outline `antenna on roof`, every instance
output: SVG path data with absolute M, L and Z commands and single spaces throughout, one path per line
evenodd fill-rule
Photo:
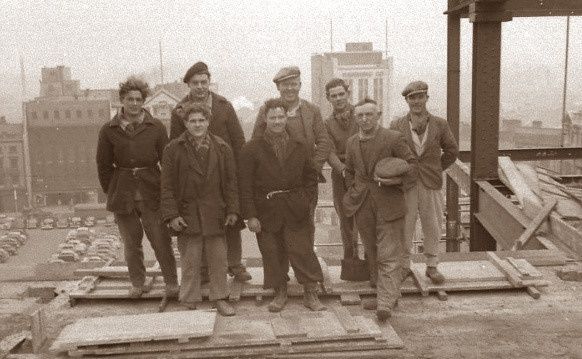
M 333 52 L 333 19 L 330 19 L 330 51 Z
M 160 38 L 159 43 L 159 48 L 160 64 L 160 68 L 161 84 L 163 87 L 164 83 L 164 78 L 163 61 L 162 46 L 162 42 Z
M 386 18 L 385 21 L 385 57 L 388 58 L 388 18 Z
M 21 92 L 22 102 L 26 101 L 27 97 L 26 77 L 24 65 L 24 62 L 22 54 L 20 54 L 20 58 L 19 59 L 20 63 L 21 79 Z

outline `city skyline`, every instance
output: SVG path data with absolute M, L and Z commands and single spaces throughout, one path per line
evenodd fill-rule
M 37 86 L 41 67 L 68 66 L 84 88 L 115 88 L 121 80 L 133 73 L 144 74 L 152 83 L 152 87 L 159 82 L 159 40 L 163 41 L 165 82 L 180 79 L 186 69 L 197 60 L 207 61 L 221 94 L 233 100 L 257 102 L 277 94 L 271 79 L 280 66 L 292 64 L 300 65 L 303 75 L 302 97 L 310 98 L 310 58 L 312 54 L 330 52 L 330 20 L 333 19 L 333 47 L 335 51 L 343 51 L 347 42 L 371 41 L 376 49 L 387 52 L 394 61 L 394 89 L 392 94 L 396 115 L 405 110 L 405 103 L 398 97 L 401 88 L 410 80 L 423 78 L 431 85 L 431 107 L 441 113 L 445 107 L 446 86 L 446 0 L 427 3 L 416 1 L 394 1 L 389 5 L 381 1 L 332 3 L 299 1 L 294 3 L 249 1 L 242 4 L 233 4 L 222 1 L 188 3 L 175 1 L 130 3 L 103 1 L 96 7 L 87 2 L 25 2 L 1 1 L 5 10 L 1 16 L 0 39 L 4 50 L 0 58 L 0 111 L 12 122 L 17 121 L 20 113 L 20 55 L 24 58 L 29 99 L 38 94 Z M 517 19 L 504 23 L 502 58 L 502 113 L 509 114 L 531 110 L 532 115 L 551 110 L 545 125 L 559 125 L 563 80 L 563 64 L 565 40 L 565 18 L 539 18 L 533 19 Z M 573 80 L 582 76 L 582 68 L 579 64 L 582 52 L 582 20 L 575 17 L 571 19 L 568 107 L 576 106 L 582 97 L 582 85 Z M 462 20 L 461 72 L 461 118 L 466 118 L 470 112 L 471 24 Z M 388 27 L 387 43 L 385 36 L 386 19 Z

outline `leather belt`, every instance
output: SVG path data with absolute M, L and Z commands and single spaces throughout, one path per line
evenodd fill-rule
M 118 167 L 120 170 L 131 171 L 134 176 L 136 176 L 136 173 L 141 170 L 152 169 L 154 168 L 152 167 L 136 167 L 130 168 L 122 167 Z

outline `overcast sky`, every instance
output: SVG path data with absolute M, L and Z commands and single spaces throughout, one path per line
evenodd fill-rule
M 344 50 L 346 42 L 373 41 L 375 49 L 385 50 L 385 21 L 388 20 L 388 54 L 394 58 L 394 91 L 396 95 L 407 80 L 428 79 L 433 90 L 432 106 L 444 108 L 446 82 L 446 0 L 401 0 L 267 1 L 263 0 L 225 1 L 148 1 L 100 0 L 46 1 L 0 0 L 0 97 L 0 101 L 9 113 L 14 99 L 21 93 L 18 85 L 20 53 L 24 58 L 30 97 L 37 95 L 41 67 L 63 65 L 71 67 L 74 78 L 80 79 L 82 88 L 113 88 L 129 74 L 151 72 L 159 66 L 158 40 L 162 39 L 167 81 L 178 79 L 191 64 L 199 60 L 207 62 L 221 92 L 231 99 L 242 96 L 256 100 L 276 93 L 271 78 L 281 66 L 292 64 L 299 65 L 305 75 L 302 96 L 310 98 L 310 58 L 312 54 L 330 51 L 330 19 L 333 19 L 333 50 Z M 533 19 L 516 19 L 503 25 L 503 44 L 502 55 L 505 108 L 522 107 L 520 101 L 539 103 L 539 99 L 513 99 L 514 85 L 532 89 L 534 96 L 539 97 L 541 84 L 551 90 L 547 106 L 561 106 L 565 37 L 565 18 Z M 572 18 L 571 29 L 569 102 L 581 102 L 582 18 Z M 463 87 L 470 90 L 471 25 L 464 19 L 462 30 Z M 403 108 L 402 100 L 396 97 L 397 111 Z M 463 103 L 470 101 L 470 93 L 463 93 Z

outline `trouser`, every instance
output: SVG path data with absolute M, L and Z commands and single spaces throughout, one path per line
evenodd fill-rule
M 423 236 L 423 251 L 426 258 L 426 262 L 427 266 L 437 266 L 438 262 L 438 244 L 441 237 L 441 232 L 443 212 L 442 205 L 441 191 L 428 188 L 420 181 L 413 187 L 404 192 L 407 209 L 405 229 L 405 255 L 401 264 L 405 268 L 410 268 L 410 254 L 412 250 L 412 245 L 413 237 L 415 232 L 417 219 L 420 218 L 421 225 Z
M 171 238 L 166 228 L 162 222 L 159 210 L 153 210 L 147 207 L 143 201 L 135 201 L 135 210 L 128 214 L 115 213 L 115 217 L 117 222 L 120 234 L 124 244 L 124 254 L 127 265 L 131 283 L 135 287 L 143 287 L 145 280 L 145 273 L 144 258 L 142 242 L 144 231 L 153 249 L 163 275 L 166 285 L 177 285 L 177 279 L 176 264 L 171 243 Z
M 227 256 L 226 241 L 224 235 L 214 236 L 190 235 L 178 235 L 177 240 L 181 263 L 181 281 L 179 299 L 182 303 L 194 303 L 202 301 L 201 288 L 201 269 L 200 265 L 203 254 L 208 264 L 208 272 L 210 280 L 209 287 L 210 287 L 209 300 L 216 300 L 222 299 L 228 296 L 227 277 Z
M 242 260 L 242 245 L 241 232 L 238 226 L 226 226 L 226 232 L 225 236 L 226 240 L 226 248 L 228 267 L 229 272 L 235 275 L 240 273 L 245 270 L 245 269 L 241 262 Z
M 343 258 L 353 258 L 357 252 L 358 249 L 357 244 L 357 234 L 353 217 L 346 217 L 344 208 L 343 207 L 343 198 L 347 190 L 343 177 L 338 173 L 332 170 L 332 190 L 334 205 L 339 220 L 341 236 L 343 248 Z
M 288 278 L 287 274 L 289 263 L 293 269 L 296 278 L 299 283 L 307 286 L 323 281 L 323 276 L 321 267 L 313 249 L 313 246 L 309 236 L 310 230 L 307 222 L 299 228 L 290 228 L 285 225 L 276 232 L 271 232 L 263 230 L 257 234 L 258 245 L 262 256 L 264 276 L 264 288 L 279 288 L 287 283 Z
M 404 235 L 404 217 L 391 221 L 387 221 L 379 216 L 372 200 L 369 195 L 355 214 L 356 221 L 364 246 L 367 256 L 370 272 L 370 279 L 371 283 L 375 283 L 377 287 L 377 305 L 378 309 L 392 309 L 395 303 L 400 296 L 400 258 L 404 250 L 402 246 Z

